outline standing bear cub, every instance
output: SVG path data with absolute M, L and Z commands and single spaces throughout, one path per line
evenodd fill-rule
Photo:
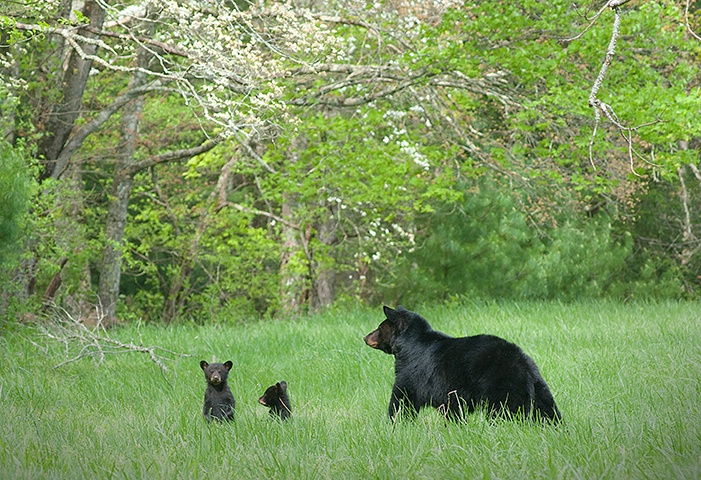
M 269 413 L 271 417 L 276 417 L 285 420 L 290 418 L 292 413 L 291 405 L 287 389 L 287 384 L 285 381 L 281 381 L 267 388 L 263 395 L 259 399 L 259 403 L 270 408 Z
M 217 420 L 234 420 L 235 400 L 227 382 L 228 374 L 234 364 L 230 360 L 223 363 L 215 363 L 209 364 L 203 360 L 199 362 L 207 381 L 207 387 L 205 393 L 203 412 L 204 416 L 208 421 Z
M 413 416 L 424 406 L 431 406 L 440 410 L 448 417 L 461 418 L 465 412 L 471 412 L 482 405 L 494 414 L 520 415 L 558 422 L 561 416 L 550 391 L 533 360 L 516 345 L 496 336 L 482 335 L 454 338 L 434 330 L 424 318 L 400 306 L 395 310 L 385 306 L 384 311 L 386 318 L 379 327 L 364 338 L 366 345 L 395 356 L 395 380 L 389 406 L 389 415 L 393 420 L 401 411 Z

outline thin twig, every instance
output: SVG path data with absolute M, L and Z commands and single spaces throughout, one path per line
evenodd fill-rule
M 577 35 L 573 37 L 567 38 L 562 39 L 561 41 L 569 43 L 582 37 L 596 22 L 603 12 L 608 8 L 615 9 L 629 2 L 631 0 L 611 0 L 604 4 L 601 8 L 594 16 L 591 22 Z

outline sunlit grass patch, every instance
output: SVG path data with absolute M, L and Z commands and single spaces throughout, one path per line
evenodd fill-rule
M 122 340 L 158 346 L 190 355 L 168 361 L 165 374 L 144 353 L 109 354 L 101 364 L 87 357 L 55 369 L 65 358 L 65 349 L 24 324 L 5 332 L 0 345 L 0 466 L 1 478 L 258 478 L 262 477 L 337 478 L 700 478 L 701 470 L 701 307 L 692 303 L 617 304 L 608 302 L 571 304 L 517 303 L 413 307 L 430 321 L 433 327 L 454 336 L 491 332 L 519 344 L 537 362 L 565 419 L 556 427 L 527 422 L 496 421 L 479 412 L 459 422 L 447 421 L 436 410 L 423 410 L 415 421 L 390 422 L 386 414 L 393 377 L 393 358 L 364 345 L 362 338 L 382 320 L 380 309 L 336 310 L 291 321 L 272 321 L 230 326 L 125 326 L 109 334 Z M 205 383 L 199 360 L 234 361 L 228 381 L 237 401 L 236 419 L 232 424 L 208 425 L 201 414 Z M 295 415 L 290 422 L 276 422 L 256 400 L 268 385 L 286 379 Z

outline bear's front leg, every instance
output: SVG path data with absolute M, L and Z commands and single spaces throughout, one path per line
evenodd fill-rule
M 416 417 L 417 413 L 417 408 L 411 400 L 405 389 L 399 387 L 395 385 L 392 391 L 388 412 L 391 420 L 395 421 L 398 415 L 408 417 L 412 419 Z
M 203 409 L 203 414 L 206 420 L 211 421 L 212 419 L 211 412 L 212 414 L 212 405 L 205 401 L 205 403 Z

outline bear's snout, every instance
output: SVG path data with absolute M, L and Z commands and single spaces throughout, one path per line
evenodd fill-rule
M 373 348 L 378 348 L 379 344 L 379 331 L 375 330 L 364 337 L 364 340 L 367 345 Z
M 222 381 L 221 377 L 217 374 L 213 374 L 210 378 L 210 383 L 212 383 L 214 385 L 218 385 Z

